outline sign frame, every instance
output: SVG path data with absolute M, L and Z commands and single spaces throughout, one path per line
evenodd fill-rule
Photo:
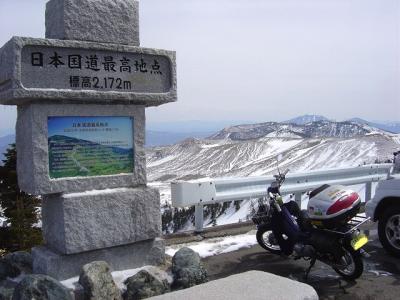
M 177 101 L 176 53 L 172 51 L 158 49 L 154 49 L 125 45 L 119 45 L 108 43 L 100 43 L 65 40 L 54 40 L 34 38 L 18 37 L 14 37 L 0 49 L 0 104 L 9 105 L 20 105 L 28 103 L 39 103 L 45 101 L 51 103 L 71 103 L 78 104 L 82 103 L 103 104 L 132 104 L 150 106 L 157 106 L 166 103 Z M 137 92 L 133 91 L 129 92 L 125 91 L 121 92 L 115 91 L 58 89 L 44 88 L 28 88 L 24 87 L 22 79 L 22 52 L 25 47 L 35 47 L 33 46 L 75 50 L 77 49 L 95 51 L 105 51 L 139 55 L 154 55 L 162 57 L 168 60 L 170 65 L 169 84 L 169 90 L 164 92 Z
M 20 188 L 28 193 L 36 195 L 59 193 L 82 192 L 90 190 L 101 190 L 105 189 L 146 185 L 146 162 L 144 145 L 145 135 L 145 106 L 109 105 L 83 105 L 61 104 L 31 104 L 18 107 L 17 132 L 16 138 L 17 150 L 17 169 Z M 71 177 L 51 179 L 49 172 L 48 131 L 48 117 L 91 117 L 102 116 L 107 117 L 120 116 L 133 118 L 132 127 L 133 139 L 133 173 L 84 177 Z

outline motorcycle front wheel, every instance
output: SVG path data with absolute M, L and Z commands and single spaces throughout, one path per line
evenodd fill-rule
M 346 280 L 350 281 L 354 280 L 358 278 L 362 275 L 364 266 L 363 267 L 363 262 L 362 257 L 360 251 L 356 251 L 349 245 L 343 247 L 344 253 L 339 264 L 332 266 L 333 269 Z
M 270 224 L 263 224 L 258 227 L 258 229 L 256 235 L 257 241 L 260 246 L 266 250 L 274 254 L 281 254 L 282 252 L 275 238 L 271 228 Z

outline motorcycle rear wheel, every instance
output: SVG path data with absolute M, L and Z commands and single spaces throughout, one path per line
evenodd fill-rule
M 342 247 L 345 253 L 341 259 L 343 263 L 343 266 L 336 265 L 331 267 L 344 279 L 348 281 L 352 281 L 358 278 L 362 275 L 364 267 L 362 257 L 360 251 L 355 251 L 350 245 Z
M 272 229 L 270 225 L 271 224 L 263 224 L 258 227 L 258 229 L 256 235 L 257 241 L 260 246 L 266 250 L 274 254 L 278 254 L 278 255 L 282 254 L 282 252 L 279 245 L 278 245 L 276 240 L 273 235 Z

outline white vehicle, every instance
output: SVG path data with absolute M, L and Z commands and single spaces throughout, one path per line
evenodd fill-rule
M 372 200 L 368 201 L 365 208 L 367 216 L 371 218 L 374 221 L 378 221 L 378 233 L 380 241 L 383 246 L 387 251 L 395 256 L 400 257 L 400 151 L 394 153 L 394 165 L 392 171 L 392 173 L 387 180 L 379 182 L 376 189 L 375 194 Z

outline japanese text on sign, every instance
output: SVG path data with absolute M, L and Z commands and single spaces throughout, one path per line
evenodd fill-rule
M 38 46 L 26 46 L 22 52 L 22 82 L 25 88 L 44 88 L 79 90 L 95 90 L 124 92 L 157 93 L 168 92 L 171 87 L 170 78 L 171 68 L 169 59 L 165 56 L 133 53 L 116 52 L 95 50 L 79 49 L 58 48 Z

